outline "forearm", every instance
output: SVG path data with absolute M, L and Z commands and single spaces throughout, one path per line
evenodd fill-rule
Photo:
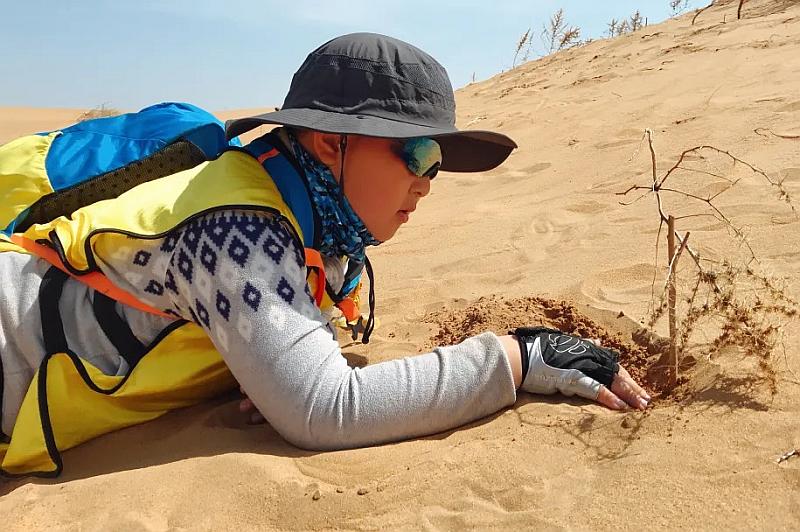
M 519 388 L 523 379 L 522 370 L 522 365 L 520 347 L 517 338 L 512 335 L 499 336 L 498 338 L 505 351 L 512 373 L 515 390 Z
M 353 369 L 349 368 L 335 343 L 329 344 L 319 335 L 308 335 L 291 350 L 278 352 L 259 368 L 238 368 L 235 360 L 229 364 L 251 399 L 272 425 L 286 438 L 302 448 L 331 449 L 364 446 L 430 434 L 456 427 L 485 416 L 513 403 L 516 398 L 511 368 L 502 345 L 492 333 L 486 333 L 455 346 L 439 348 L 430 353 Z M 323 356 L 298 356 L 301 351 L 325 351 Z

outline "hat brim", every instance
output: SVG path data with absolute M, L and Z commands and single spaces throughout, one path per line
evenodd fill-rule
M 443 159 L 440 170 L 452 172 L 478 172 L 490 170 L 504 162 L 517 145 L 511 138 L 495 132 L 479 130 L 459 130 L 454 127 L 442 128 L 415 124 L 367 115 L 352 115 L 315 109 L 299 108 L 291 108 L 254 116 L 226 121 L 226 135 L 229 140 L 264 124 L 272 124 L 289 126 L 329 133 L 360 135 L 384 138 L 407 138 L 426 137 L 435 138 L 441 147 Z

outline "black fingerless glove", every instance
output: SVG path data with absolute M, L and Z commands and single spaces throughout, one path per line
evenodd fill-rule
M 600 384 L 610 387 L 619 369 L 618 359 L 620 354 L 613 350 L 600 347 L 577 336 L 567 334 L 559 330 L 542 327 L 521 327 L 509 332 L 518 338 L 521 352 L 523 369 L 523 378 L 521 389 L 534 393 L 552 394 L 558 391 L 566 395 L 576 394 L 591 399 L 595 399 L 600 390 Z

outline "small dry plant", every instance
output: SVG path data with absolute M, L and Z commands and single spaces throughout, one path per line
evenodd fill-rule
M 516 67 L 516 62 L 519 54 L 523 48 L 527 48 L 523 57 L 523 63 L 527 60 L 529 54 L 531 42 L 531 28 L 528 29 L 520 38 L 516 46 L 514 57 L 512 64 L 512 68 Z
M 570 25 L 566 20 L 563 8 L 555 12 L 550 18 L 547 24 L 543 25 L 540 35 L 545 50 L 540 56 L 545 56 L 565 49 L 589 43 L 592 39 L 581 40 L 581 29 Z M 516 67 L 517 60 L 522 52 L 522 63 L 527 61 L 533 48 L 535 32 L 529 27 L 520 37 L 515 46 L 515 52 L 512 64 L 512 68 Z
M 607 35 L 612 38 L 620 36 L 624 34 L 637 31 L 646 25 L 646 19 L 641 14 L 639 10 L 637 10 L 626 19 L 619 20 L 615 18 L 610 21 L 607 25 Z
M 710 4 L 698 10 L 693 17 L 691 23 L 693 26 L 698 16 L 708 9 L 714 6 L 717 0 L 713 0 Z M 744 7 L 745 0 L 739 0 L 737 10 L 737 20 L 741 20 L 743 5 Z
M 773 190 L 791 212 L 793 221 L 798 217 L 791 197 L 781 181 L 774 180 L 766 172 L 726 151 L 710 145 L 700 145 L 683 151 L 675 164 L 659 177 L 651 129 L 646 131 L 642 140 L 647 142 L 651 159 L 651 184 L 633 185 L 617 195 L 625 196 L 636 191 L 643 191 L 637 198 L 620 204 L 630 205 L 651 194 L 655 199 L 659 220 L 655 246 L 655 271 L 653 280 L 649 327 L 653 328 L 667 314 L 670 346 L 652 370 L 667 390 L 675 387 L 679 380 L 679 372 L 685 362 L 690 362 L 689 353 L 692 347 L 701 347 L 709 356 L 724 348 L 734 348 L 756 359 L 759 366 L 774 388 L 775 384 L 771 355 L 779 341 L 782 326 L 796 317 L 800 306 L 787 293 L 785 281 L 773 275 L 756 253 L 749 237 L 750 227 L 732 221 L 729 211 L 736 210 L 736 203 L 723 206 L 725 193 L 736 187 L 745 187 L 749 199 Z M 667 236 L 666 274 L 660 292 L 656 287 L 663 233 L 666 225 Z M 687 226 L 698 222 L 711 224 L 695 228 L 695 235 L 708 231 L 705 240 L 695 237 L 696 248 L 689 244 L 690 231 L 680 232 L 677 227 L 679 222 Z M 679 259 L 686 254 L 691 260 L 691 268 L 678 269 Z M 718 228 L 725 228 L 730 239 L 727 244 L 719 237 Z
M 76 120 L 79 122 L 100 118 L 115 116 L 122 114 L 118 109 L 107 107 L 105 103 L 104 103 L 79 115 Z
M 669 4 L 671 11 L 671 16 L 674 17 L 682 13 L 688 9 L 689 0 L 670 0 Z
M 561 8 L 552 15 L 547 25 L 543 26 L 541 37 L 548 54 L 581 44 L 580 33 L 581 31 L 579 27 L 571 26 L 566 20 L 563 8 Z

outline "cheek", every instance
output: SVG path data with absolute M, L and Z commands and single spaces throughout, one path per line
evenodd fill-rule
M 392 168 L 392 161 L 375 161 L 376 165 L 355 164 L 350 168 L 346 168 L 345 175 L 345 192 L 353 208 L 373 235 L 380 240 L 386 240 L 392 236 L 400 224 L 397 211 L 403 207 L 408 195 L 408 186 L 406 176 L 402 175 L 396 176 L 397 168 Z M 401 164 L 401 172 L 406 168 Z
M 347 193 L 348 198 L 355 211 L 373 235 L 380 240 L 386 240 L 394 234 L 399 224 L 397 213 L 405 196 L 393 187 L 382 186 L 375 179 L 368 182 L 362 182 L 358 188 L 354 186 L 352 190 Z

